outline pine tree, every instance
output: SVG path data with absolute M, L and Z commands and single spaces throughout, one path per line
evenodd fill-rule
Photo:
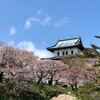
M 100 67 L 100 46 L 99 46 L 92 44 L 91 45 L 93 49 L 93 54 L 95 54 L 97 59 L 97 61 L 94 66 L 96 67 Z M 100 39 L 100 36 L 94 36 L 99 39 Z
M 94 67 L 96 76 L 95 78 L 96 82 L 98 88 L 100 89 L 100 46 L 99 46 L 92 44 L 91 45 L 93 49 L 93 53 L 96 55 L 96 59 L 97 59 L 94 65 L 93 65 L 95 68 Z M 99 39 L 100 39 L 100 36 L 94 36 Z

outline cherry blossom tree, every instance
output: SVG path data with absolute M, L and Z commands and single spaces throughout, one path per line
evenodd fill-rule
M 83 80 L 84 82 L 92 80 L 95 76 L 95 74 L 93 70 L 92 71 L 93 66 L 92 68 L 92 63 L 86 61 L 86 59 L 84 58 L 74 57 L 76 58 L 63 58 L 62 61 L 68 66 L 65 66 L 65 70 L 63 70 L 63 77 L 66 78 L 67 78 L 67 80 L 73 91 L 77 91 L 77 89 L 78 81 Z
M 14 92 L 16 87 L 16 90 L 20 90 L 18 89 L 23 87 L 23 90 L 25 85 L 22 85 L 26 82 L 24 81 L 30 80 L 31 76 L 30 74 L 31 70 L 34 70 L 33 64 L 34 66 L 34 64 L 37 60 L 37 58 L 35 57 L 33 52 L 25 51 L 26 50 L 15 49 L 9 46 L 2 43 L 0 45 L 1 46 L 0 51 L 0 66 L 1 70 L 0 71 L 1 71 L 0 78 L 0 82 L 2 82 L 3 78 L 4 74 L 5 75 L 5 79 L 8 84 L 11 85 L 11 86 Z
M 59 80 L 59 77 L 61 73 L 63 68 L 63 67 L 66 65 L 61 62 L 61 61 L 47 60 L 47 64 L 48 74 L 49 84 L 52 85 L 53 84 L 53 80 Z
M 35 74 L 33 80 L 38 84 L 40 84 L 44 78 L 48 75 L 47 64 L 46 60 L 38 60 L 36 63 L 34 70 L 33 74 L 34 72 Z
M 67 65 L 65 69 L 66 70 L 62 70 L 64 71 L 63 74 L 65 75 L 63 75 L 66 79 L 67 77 L 67 80 L 71 87 L 73 91 L 77 91 L 77 82 L 80 77 L 81 77 L 83 70 L 84 64 L 84 60 L 79 58 L 63 58 L 62 61 Z
M 33 78 L 34 81 L 38 84 L 40 84 L 44 79 L 44 81 L 49 80 L 49 84 L 52 85 L 53 80 L 59 80 L 59 76 L 61 73 L 62 69 L 65 64 L 61 63 L 63 62 L 57 61 L 47 59 L 45 60 L 38 60 L 36 64 L 34 69 L 35 69 L 33 73 L 35 73 L 34 77 Z

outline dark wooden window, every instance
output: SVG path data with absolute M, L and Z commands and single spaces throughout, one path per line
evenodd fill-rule
M 59 56 L 59 52 L 57 52 L 57 56 Z
M 71 54 L 73 54 L 73 50 L 71 50 Z
M 68 55 L 68 51 L 66 51 L 66 55 Z
M 63 50 L 62 55 L 65 55 L 65 52 Z

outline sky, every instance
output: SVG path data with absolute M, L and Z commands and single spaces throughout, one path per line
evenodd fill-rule
M 99 46 L 100 46 L 100 41 L 93 36 L 98 35 L 100 35 L 100 0 L 0 0 L 0 41 L 3 41 L 7 43 L 16 48 L 27 49 L 25 50 L 33 51 L 36 53 L 35 54 L 42 58 L 52 56 L 52 54 L 46 50 L 47 47 L 52 46 L 56 43 L 58 39 L 65 39 L 78 37 L 80 35 L 82 39 L 83 45 L 85 47 L 91 47 L 91 44 L 95 44 Z

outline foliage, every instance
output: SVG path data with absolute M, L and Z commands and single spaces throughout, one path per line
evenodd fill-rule
M 93 53 L 95 54 L 97 59 L 94 65 L 94 68 L 96 77 L 95 78 L 97 86 L 98 87 L 100 88 L 100 46 L 98 46 L 91 44 L 93 45 L 91 45 L 94 51 Z M 100 36 L 94 36 L 99 39 L 100 39 Z
M 9 93 L 8 88 L 10 87 L 6 87 L 8 86 L 4 84 L 0 84 L 0 99 L 5 100 L 51 100 L 49 99 L 55 96 L 59 96 L 58 95 L 63 93 L 67 93 L 68 90 L 65 88 L 58 86 L 54 86 L 43 84 L 40 85 L 36 84 L 30 84 L 34 86 L 31 88 L 35 89 L 35 92 L 33 92 L 26 90 L 22 91 L 19 95 L 16 95 L 12 93 Z
M 26 90 L 22 91 L 19 95 L 16 95 L 12 93 L 9 93 L 9 87 L 5 84 L 0 84 L 0 99 L 3 100 L 50 100 L 52 97 L 57 96 L 60 94 L 66 94 L 70 92 L 71 91 L 67 88 L 64 88 L 60 86 L 54 85 L 55 86 L 43 84 L 40 85 L 31 83 L 30 85 L 32 85 L 32 87 L 34 90 L 34 92 L 33 92 Z M 99 93 L 100 95 L 100 89 L 97 89 L 94 83 L 90 82 L 87 82 L 82 85 L 84 86 L 80 86 L 78 90 L 78 91 L 70 93 L 70 95 L 74 95 L 80 99 L 83 100 L 99 100 L 100 96 Z
M 85 65 L 85 61 L 84 58 L 74 57 L 76 58 L 71 58 L 65 57 L 67 58 L 62 58 L 62 62 L 63 62 L 67 65 L 64 67 L 66 67 L 64 71 L 63 69 L 63 77 L 66 78 L 73 91 L 77 91 L 77 86 L 78 80 L 81 80 L 79 79 L 84 77 L 84 73 L 86 70 L 84 69 L 86 69 Z
M 98 94 L 100 94 L 100 90 L 97 90 L 97 89 L 94 83 L 90 82 L 87 82 L 82 85 L 84 86 L 80 86 L 77 92 L 74 93 L 79 99 L 84 100 L 99 100 L 100 99 L 100 95 Z
M 86 57 L 91 58 L 95 58 L 96 61 L 95 62 L 93 65 L 93 68 L 92 68 L 95 74 L 95 77 L 93 78 L 95 81 L 92 80 L 92 81 L 84 83 L 84 85 L 79 87 L 78 91 L 75 93 L 78 98 L 82 100 L 100 100 L 100 46 L 99 46 L 92 44 L 91 43 L 92 48 L 90 49 L 85 49 L 83 52 L 83 56 Z M 99 39 L 100 39 L 100 36 L 94 36 Z
M 85 48 L 83 51 L 83 55 L 79 55 L 82 56 L 85 58 L 91 58 L 89 57 L 94 58 L 96 57 L 95 53 L 92 53 L 95 51 L 91 48 Z
M 34 72 L 35 74 L 34 79 L 38 85 L 39 84 L 41 83 L 43 79 L 45 80 L 49 80 L 49 84 L 52 85 L 52 83 L 55 77 L 56 77 L 57 80 L 57 75 L 60 73 L 62 68 L 63 68 L 64 64 L 59 61 L 47 60 L 38 60 L 36 63 Z
M 7 91 L 6 85 L 1 83 L 0 84 L 0 99 L 5 100 L 7 100 L 6 94 L 7 94 L 6 90 Z
M 63 57 L 62 62 L 58 61 L 48 60 L 37 60 L 37 57 L 33 55 L 35 54 L 33 52 L 25 51 L 26 50 L 15 49 L 9 46 L 2 42 L 0 42 L 0 88 L 0 99 L 5 100 L 49 100 L 53 97 L 63 93 L 67 93 L 69 90 L 66 88 L 65 88 L 58 86 L 52 86 L 52 82 L 55 80 L 60 83 L 60 79 L 67 79 L 64 81 L 61 80 L 61 82 L 65 82 L 65 84 L 64 85 L 68 83 L 71 87 L 73 91 L 72 92 L 79 98 L 83 100 L 98 100 L 100 91 L 100 54 L 97 49 L 99 49 L 99 47 L 94 45 L 91 46 L 94 48 L 87 50 L 85 50 L 84 53 L 87 57 L 91 57 L 96 59 L 94 63 L 94 61 L 88 63 L 87 64 L 86 59 L 90 60 L 88 58 L 84 59 L 85 56 L 80 58 L 79 57 L 73 58 L 64 58 Z M 77 84 L 80 79 L 86 80 L 84 81 L 86 82 L 82 87 L 81 85 L 77 91 Z M 45 80 L 49 80 L 49 85 L 43 84 L 42 81 Z M 94 65 L 94 67 L 89 67 L 93 65 L 91 64 L 95 64 Z M 92 80 L 94 79 L 95 81 Z
M 30 80 L 30 74 L 33 67 L 33 65 L 37 59 L 36 58 L 33 53 L 34 52 L 24 51 L 26 50 L 15 49 L 1 42 L 0 45 L 1 49 L 0 47 L 0 82 L 3 83 L 5 82 L 7 86 L 8 84 L 9 86 L 9 92 L 14 93 L 14 94 L 19 93 L 23 91 L 25 86 L 28 86 L 26 81 L 29 80 Z M 27 84 L 24 84 L 25 83 Z M 18 91 L 20 92 L 17 92 Z
M 67 93 L 68 90 L 65 88 L 58 86 L 55 85 L 53 86 L 42 84 L 41 86 L 40 84 L 37 90 L 41 95 L 48 98 L 49 99 L 53 97 L 54 96 L 56 96 L 63 93 Z

